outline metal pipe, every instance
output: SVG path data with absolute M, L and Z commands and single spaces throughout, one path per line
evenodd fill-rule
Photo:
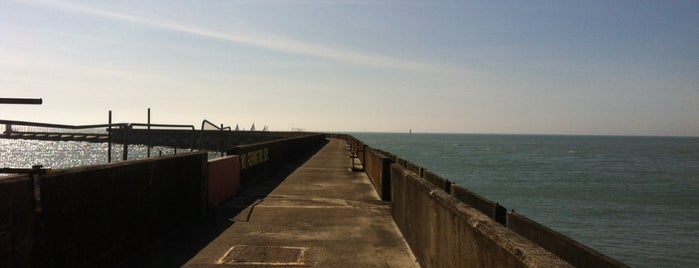
M 28 168 L 18 168 L 6 167 L 4 168 L 0 168 L 0 174 L 22 174 L 31 173 L 32 169 Z
M 43 100 L 40 98 L 0 98 L 0 104 L 22 104 L 35 105 L 39 105 L 43 103 Z
M 108 124 L 85 125 L 75 125 L 53 124 L 48 123 L 30 122 L 26 121 L 6 120 L 0 120 L 0 124 L 6 124 L 17 125 L 37 127 L 52 128 L 62 128 L 75 130 L 78 129 L 84 129 L 97 128 L 106 127 Z M 116 124 L 119 125 L 124 125 L 127 123 Z
M 151 127 L 162 128 L 184 128 L 193 130 L 197 129 L 192 125 L 184 125 L 166 124 L 150 124 Z M 148 124 L 140 123 L 129 123 L 131 124 L 127 124 L 131 127 L 140 126 L 138 127 L 148 126 Z
M 109 124 L 83 125 L 74 125 L 54 124 L 34 122 L 23 121 L 9 120 L 0 120 L 0 124 L 5 124 L 18 125 L 38 127 L 53 128 L 62 128 L 75 130 L 78 129 L 85 129 L 107 127 Z M 164 124 L 150 124 L 151 127 L 162 128 L 179 128 L 195 130 L 197 129 L 192 125 L 186 125 Z M 118 123 L 113 125 L 125 126 L 129 125 L 132 127 L 145 127 L 149 124 L 139 123 Z

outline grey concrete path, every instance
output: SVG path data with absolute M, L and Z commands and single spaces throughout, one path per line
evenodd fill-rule
M 246 190 L 213 212 L 209 219 L 178 230 L 179 234 L 169 238 L 151 252 L 123 266 L 148 266 L 177 265 L 186 258 L 185 267 L 418 267 L 405 241 L 391 218 L 389 204 L 381 201 L 364 172 L 353 172 L 345 141 L 332 139 L 322 149 L 300 166 L 289 167 L 286 173 L 278 177 L 273 176 Z

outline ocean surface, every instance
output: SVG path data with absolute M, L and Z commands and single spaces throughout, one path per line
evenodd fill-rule
M 509 135 L 443 134 L 373 133 L 351 133 L 356 137 L 373 147 L 390 152 L 426 168 L 439 175 L 520 213 L 599 251 L 634 267 L 699 267 L 699 138 Z M 0 167 L 28 167 L 38 164 L 53 168 L 69 167 L 107 163 L 107 145 L 81 142 L 55 142 L 0 139 Z M 146 157 L 146 146 L 133 146 L 129 146 L 129 159 Z M 173 148 L 157 147 L 152 149 L 151 154 L 174 154 Z M 121 159 L 122 146 L 113 146 L 112 159 Z
M 369 145 L 392 153 L 419 165 L 439 175 L 520 213 L 603 253 L 634 267 L 699 267 L 699 138 L 592 136 L 507 135 L 373 133 L 351 133 Z
M 108 143 L 95 143 L 68 141 L 47 141 L 25 140 L 0 139 L 0 167 L 6 167 L 29 168 L 34 165 L 40 165 L 50 168 L 64 168 L 100 164 L 108 163 Z M 130 160 L 148 157 L 147 147 L 143 145 L 130 145 L 128 149 L 128 159 Z M 176 154 L 175 148 L 156 146 L 151 148 L 151 156 Z M 122 160 L 123 145 L 117 144 L 112 144 L 112 161 Z M 191 150 L 179 149 L 177 152 L 188 152 Z

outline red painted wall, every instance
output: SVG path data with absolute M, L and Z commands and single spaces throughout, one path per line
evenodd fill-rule
M 236 194 L 240 188 L 240 174 L 241 170 L 239 156 L 237 155 L 224 157 L 215 159 L 208 161 L 208 207 L 211 208 L 216 206 L 222 202 Z

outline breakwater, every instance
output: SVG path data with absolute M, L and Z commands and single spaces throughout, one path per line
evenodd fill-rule
M 202 152 L 94 166 L 42 172 L 0 180 L 0 194 L 3 198 L 0 204 L 0 264 L 13 267 L 90 266 L 114 263 L 140 251 L 183 222 L 203 214 L 251 184 L 255 184 L 257 179 L 292 162 L 300 161 L 326 143 L 326 137 L 345 140 L 349 148 L 347 155 L 332 155 L 341 158 L 331 161 L 354 161 L 354 172 L 365 171 L 380 198 L 390 203 L 390 214 L 422 267 L 458 267 L 489 266 L 512 267 L 620 267 L 624 265 L 521 216 L 505 210 L 502 206 L 479 196 L 411 162 L 381 150 L 375 149 L 348 135 L 307 134 L 298 137 L 237 146 L 228 151 L 229 157 L 207 161 L 206 154 Z

